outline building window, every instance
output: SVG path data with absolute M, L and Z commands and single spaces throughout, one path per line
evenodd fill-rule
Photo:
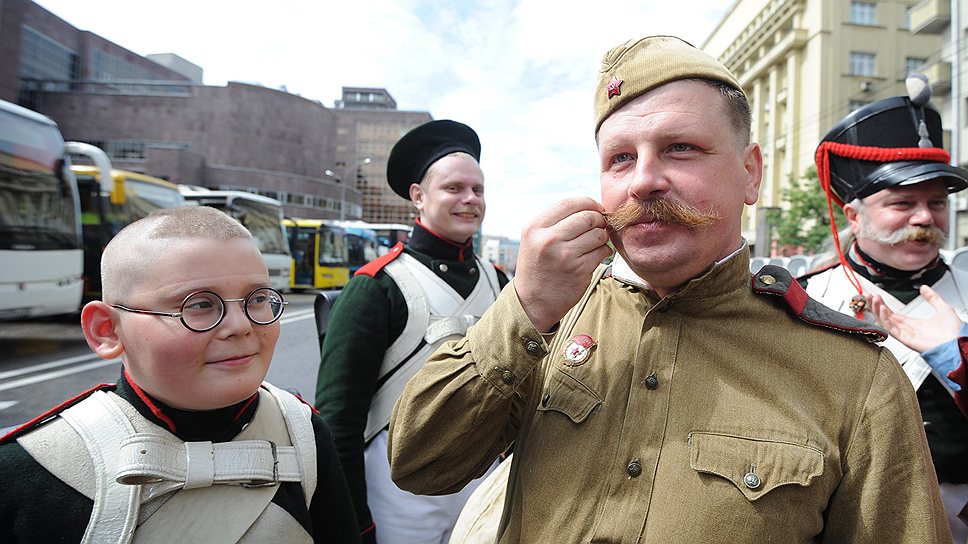
M 79 74 L 79 56 L 72 50 L 31 28 L 24 25 L 21 30 L 18 102 L 27 107 L 36 108 L 37 93 L 41 91 L 67 91 L 73 89 L 71 81 L 77 79 Z
M 924 58 L 912 57 L 906 57 L 906 68 L 905 75 L 915 72 L 919 71 L 919 69 L 927 63 L 928 59 Z
M 859 76 L 874 76 L 875 72 L 875 54 L 870 53 L 850 52 L 850 75 Z
M 851 1 L 850 10 L 849 22 L 853 24 L 871 26 L 876 24 L 876 4 L 868 2 Z

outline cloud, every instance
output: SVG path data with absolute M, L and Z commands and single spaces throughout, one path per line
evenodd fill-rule
M 139 54 L 173 52 L 204 68 L 206 84 L 222 85 L 233 79 L 290 91 L 332 107 L 343 86 L 385 87 L 404 110 L 428 111 L 436 118 L 454 118 L 475 127 L 482 139 L 488 209 L 484 233 L 516 238 L 529 218 L 565 196 L 598 196 L 598 160 L 592 132 L 592 99 L 599 62 L 605 51 L 627 40 L 651 34 L 675 34 L 699 47 L 729 7 L 720 0 L 678 0 L 675 7 L 649 0 L 568 3 L 550 0 L 483 0 L 460 2 L 437 0 L 378 0 L 351 2 L 169 0 L 133 10 L 127 0 L 39 0 L 39 4 L 78 27 L 100 35 Z

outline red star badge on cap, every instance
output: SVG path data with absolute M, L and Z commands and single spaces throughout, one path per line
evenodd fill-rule
M 620 88 L 624 81 L 619 79 L 613 75 L 607 86 L 608 100 L 616 96 L 620 96 L 621 92 Z

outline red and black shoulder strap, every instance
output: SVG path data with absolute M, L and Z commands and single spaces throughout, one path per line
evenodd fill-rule
M 19 426 L 0 438 L 0 444 L 5 444 L 29 432 L 56 417 L 62 412 L 75 405 L 87 398 L 97 391 L 114 391 L 117 385 L 113 383 L 102 383 L 76 396 L 65 401 L 59 405 L 27 422 Z
M 399 242 L 391 248 L 388 253 L 372 261 L 363 266 L 355 272 L 354 276 L 364 275 L 374 277 L 381 270 L 391 262 L 400 256 L 403 252 L 404 246 L 402 242 Z
M 887 338 L 888 333 L 876 325 L 836 311 L 809 297 L 804 289 L 785 268 L 773 265 L 765 265 L 752 278 L 752 289 L 755 293 L 772 295 L 780 297 L 785 301 L 792 313 L 802 320 L 810 324 L 848 333 L 861 335 L 871 343 L 880 342 Z

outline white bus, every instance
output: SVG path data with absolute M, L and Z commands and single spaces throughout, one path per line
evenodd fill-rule
M 76 184 L 70 169 L 70 162 L 63 139 L 56 124 L 50 118 L 8 102 L 0 101 L 0 321 L 77 312 L 80 305 L 83 286 L 82 278 L 83 262 L 80 213 Z
M 238 191 L 211 190 L 188 185 L 180 185 L 179 190 L 188 201 L 217 208 L 238 220 L 251 232 L 262 254 L 269 272 L 271 287 L 279 291 L 288 291 L 290 287 L 290 274 L 292 259 L 283 219 L 282 205 L 278 200 L 248 192 Z

